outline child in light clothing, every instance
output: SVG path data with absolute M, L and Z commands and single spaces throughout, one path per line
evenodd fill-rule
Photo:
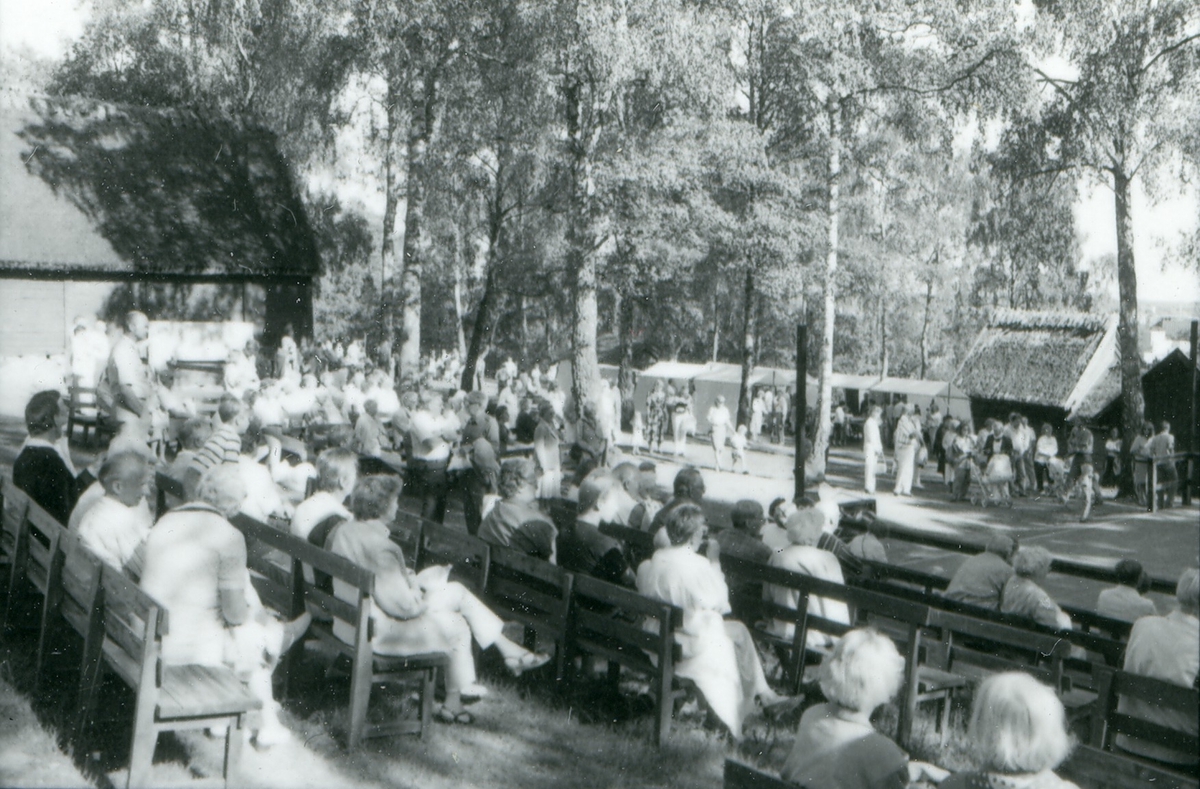
M 749 474 L 746 459 L 746 451 L 748 444 L 748 430 L 747 425 L 743 424 L 738 426 L 737 431 L 728 439 L 731 447 L 733 469 L 736 473 L 739 465 L 743 474 Z

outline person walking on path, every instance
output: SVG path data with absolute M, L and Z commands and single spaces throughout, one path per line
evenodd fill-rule
M 662 380 L 658 380 L 647 398 L 646 407 L 646 438 L 649 451 L 662 451 L 663 436 L 666 431 L 668 417 L 665 386 Z
M 864 470 L 864 488 L 867 494 L 874 494 L 876 489 L 876 470 L 878 462 L 883 458 L 883 447 L 880 430 L 880 421 L 882 410 L 879 406 L 873 406 L 870 411 L 869 415 L 863 426 Z
M 900 418 L 897 423 L 895 433 L 896 479 L 893 493 L 899 496 L 911 496 L 915 467 L 916 453 L 922 442 L 922 430 L 920 422 L 915 418 L 911 404 L 905 404 Z
M 732 420 L 729 410 L 725 404 L 725 399 L 723 395 L 718 395 L 714 404 L 707 413 L 707 419 L 710 425 L 711 441 L 715 458 L 715 467 L 717 471 L 722 471 L 722 456 L 728 431 L 732 424 Z

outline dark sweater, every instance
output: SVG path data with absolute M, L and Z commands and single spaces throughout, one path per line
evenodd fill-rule
M 60 522 L 66 524 L 81 491 L 75 477 L 54 450 L 47 447 L 27 446 L 20 452 L 13 465 L 13 481 L 15 486 L 28 494 L 30 498 Z

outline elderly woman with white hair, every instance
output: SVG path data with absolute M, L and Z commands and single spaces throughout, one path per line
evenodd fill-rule
M 1052 557 L 1046 549 L 1040 546 L 1021 547 L 1012 559 L 1013 576 L 1006 581 L 1001 593 L 1000 612 L 1026 617 L 1044 626 L 1056 629 L 1070 629 L 1072 625 L 1071 619 L 1040 585 L 1048 574 L 1052 563 Z
M 719 548 L 716 540 L 706 540 L 707 528 L 704 515 L 699 506 L 687 502 L 668 512 L 664 529 L 670 545 L 658 549 L 649 560 L 642 562 L 637 571 L 637 589 L 642 595 L 680 607 L 684 613 L 682 626 L 675 632 L 683 656 L 675 665 L 676 674 L 693 680 L 711 710 L 736 738 L 740 738 L 743 721 L 757 699 L 764 707 L 784 701 L 767 683 L 761 662 L 749 632 L 742 622 L 722 619 L 731 612 L 728 586 L 719 566 Z M 706 556 L 697 552 L 706 544 Z
M 817 508 L 805 507 L 795 511 L 788 519 L 786 531 L 791 545 L 772 555 L 768 565 L 835 583 L 844 584 L 843 572 L 837 557 L 831 552 L 817 547 L 823 532 L 825 517 Z M 850 621 L 849 608 L 844 602 L 809 594 L 807 606 L 808 614 L 848 625 Z M 768 584 L 764 588 L 764 597 L 779 605 L 795 609 L 799 602 L 799 592 L 792 588 Z M 806 635 L 807 648 L 818 649 L 832 645 L 835 640 L 832 636 L 810 628 Z M 792 638 L 794 629 L 793 623 L 774 619 L 769 626 L 770 632 L 784 638 Z
M 256 745 L 263 748 L 287 739 L 287 731 L 278 719 L 278 705 L 272 698 L 271 674 L 277 660 L 306 629 L 311 619 L 307 613 L 285 626 L 264 609 L 249 579 L 245 538 L 228 520 L 241 506 L 247 493 L 236 465 L 222 464 L 207 471 L 200 479 L 192 501 L 165 514 L 146 538 L 141 588 L 161 603 L 170 615 L 170 631 L 163 637 L 162 660 L 173 665 L 193 664 L 230 667 L 246 682 L 251 692 L 264 703 L 261 726 L 249 726 Z
M 1133 626 L 1125 652 L 1123 667 L 1125 671 L 1162 680 L 1186 688 L 1195 687 L 1200 663 L 1200 569 L 1190 568 L 1182 573 L 1176 588 L 1177 608 L 1165 616 L 1149 616 L 1138 619 Z M 1119 701 L 1118 712 L 1177 729 L 1195 736 L 1200 728 L 1195 716 L 1182 711 L 1165 709 L 1140 700 L 1123 698 Z M 1154 742 L 1118 735 L 1116 743 L 1118 749 L 1174 766 L 1188 766 L 1194 769 L 1200 759 L 1196 753 L 1175 750 Z
M 904 661 L 891 640 L 871 628 L 848 632 L 820 667 L 819 682 L 827 701 L 810 707 L 801 718 L 793 746 L 781 771 L 781 778 L 805 787 L 828 789 L 901 789 L 913 781 L 927 779 L 938 782 L 948 774 L 944 770 L 922 762 L 910 762 L 907 755 L 890 739 L 875 731 L 870 721 L 873 712 L 896 695 L 903 681 Z
M 1079 789 L 1074 783 L 1060 778 L 1053 772 L 1070 754 L 1072 741 L 1067 728 L 1064 708 L 1054 691 L 1022 671 L 993 674 L 983 681 L 976 693 L 968 729 L 968 737 L 980 770 L 952 775 L 940 784 L 941 789 Z

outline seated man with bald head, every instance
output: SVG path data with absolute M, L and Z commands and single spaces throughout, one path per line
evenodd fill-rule
M 153 518 L 146 500 L 146 492 L 153 470 L 146 458 L 137 452 L 127 451 L 110 455 L 100 467 L 99 480 L 105 494 L 89 507 L 79 522 L 78 533 L 81 543 L 107 564 L 126 571 L 135 578 L 140 577 L 142 566 L 142 549 L 153 524 Z

